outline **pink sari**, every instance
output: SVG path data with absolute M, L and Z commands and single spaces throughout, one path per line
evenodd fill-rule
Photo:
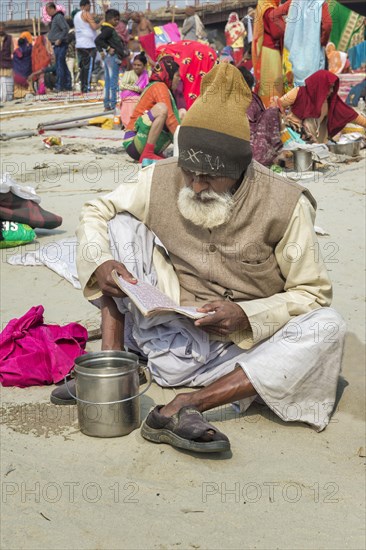
M 132 90 L 125 89 L 121 91 L 121 112 L 120 114 L 122 123 L 124 127 L 127 127 L 131 117 L 138 102 L 141 94 Z M 147 71 L 145 70 L 140 76 L 134 84 L 134 85 L 142 90 L 148 85 L 149 81 L 149 76 Z

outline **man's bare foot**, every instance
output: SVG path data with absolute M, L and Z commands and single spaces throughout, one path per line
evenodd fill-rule
M 182 408 L 189 405 L 196 406 L 191 403 L 190 397 L 194 395 L 193 391 L 192 393 L 183 393 L 179 394 L 169 403 L 161 408 L 159 412 L 161 415 L 169 417 L 175 414 Z
M 160 409 L 160 414 L 169 417 L 177 413 L 182 407 L 189 406 L 196 408 L 201 413 L 210 409 L 230 403 L 252 396 L 256 395 L 256 391 L 241 367 L 237 364 L 233 371 L 223 376 L 207 386 L 190 393 L 183 393 L 179 394 L 169 403 Z

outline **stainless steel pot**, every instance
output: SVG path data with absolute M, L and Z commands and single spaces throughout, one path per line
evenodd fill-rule
M 340 154 L 347 155 L 353 157 L 358 156 L 360 152 L 361 142 L 361 140 L 357 140 L 349 143 L 345 143 L 341 144 L 337 143 L 328 143 L 328 147 L 331 152 L 336 154 Z
M 74 396 L 77 401 L 78 415 L 80 430 L 86 435 L 97 437 L 116 437 L 126 435 L 139 427 L 141 422 L 140 417 L 140 396 L 146 392 L 150 386 L 152 381 L 151 374 L 148 368 L 139 365 L 138 358 L 136 354 L 117 351 L 105 351 L 86 354 L 75 359 L 75 366 L 71 375 L 75 377 L 76 396 Z M 139 393 L 139 373 L 144 370 L 148 381 L 147 386 Z

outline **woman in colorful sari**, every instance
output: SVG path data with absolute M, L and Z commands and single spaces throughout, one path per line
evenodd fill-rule
M 271 106 L 279 108 L 284 116 L 286 124 L 302 135 L 302 139 L 315 143 L 325 143 L 343 129 L 350 122 L 366 129 L 366 117 L 360 115 L 351 107 L 345 104 L 338 95 L 339 77 L 326 70 L 319 70 L 305 80 L 305 86 L 295 88 L 280 98 L 276 97 L 272 99 Z
M 243 58 L 244 52 L 244 39 L 246 35 L 244 24 L 239 20 L 239 16 L 236 12 L 232 12 L 229 16 L 228 21 L 225 27 L 225 31 L 226 45 L 233 49 L 233 57 L 235 66 L 239 66 Z
M 32 56 L 32 77 L 33 87 L 35 87 L 38 95 L 43 95 L 47 93 L 44 77 L 46 68 L 53 64 L 52 58 L 53 54 L 53 48 L 46 35 L 47 34 L 41 34 L 40 36 L 36 37 L 33 45 Z
M 173 94 L 180 81 L 178 65 L 170 55 L 160 59 L 156 64 L 152 72 L 149 85 L 144 89 L 126 128 L 124 139 L 122 144 L 129 156 L 133 159 L 142 163 L 143 159 L 160 160 L 162 151 L 173 141 L 173 136 L 180 122 L 180 118 Z
M 172 56 L 175 62 L 179 65 L 181 81 L 183 85 L 183 92 L 186 108 L 188 110 L 200 94 L 200 90 L 202 78 L 211 70 L 215 63 L 217 58 L 216 52 L 209 46 L 196 41 L 188 41 L 184 40 L 178 42 L 160 46 L 157 49 L 159 56 L 167 55 Z
M 121 119 L 123 127 L 127 127 L 134 110 L 140 98 L 141 94 L 148 84 L 149 82 L 149 76 L 146 69 L 147 59 L 144 52 L 135 56 L 132 63 L 133 70 L 127 71 L 124 73 L 120 81 L 121 99 Z
M 280 114 L 277 108 L 265 108 L 261 100 L 255 92 L 252 92 L 252 100 L 246 112 L 250 126 L 250 142 L 254 159 L 262 165 L 270 167 L 275 161 L 283 146 L 280 133 L 281 125 Z M 243 66 L 238 68 L 251 91 L 254 85 L 254 78 L 250 71 Z
M 254 25 L 252 49 L 252 55 L 254 71 L 254 75 L 256 80 L 256 91 L 266 107 L 268 107 L 271 97 L 275 95 L 282 96 L 283 92 L 282 60 L 283 42 L 285 30 L 285 22 L 284 17 L 288 12 L 291 0 L 287 0 L 283 5 L 279 5 L 280 0 L 259 0 L 257 5 Z
M 18 47 L 14 50 L 12 63 L 13 67 L 14 91 L 14 99 L 20 99 L 26 96 L 27 93 L 31 93 L 28 78 L 32 72 L 32 44 L 33 40 L 32 35 L 28 32 L 23 32 L 20 36 L 18 42 Z

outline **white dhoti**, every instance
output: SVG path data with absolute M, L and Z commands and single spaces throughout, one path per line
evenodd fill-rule
M 301 421 L 310 424 L 319 432 L 327 426 L 335 403 L 337 384 L 340 371 L 346 326 L 340 315 L 333 308 L 320 308 L 309 313 L 295 317 L 274 335 L 248 350 L 244 350 L 232 343 L 226 343 L 210 340 L 205 332 L 195 327 L 192 320 L 176 314 L 164 314 L 145 319 L 127 298 L 115 300 L 121 313 L 127 313 L 126 319 L 125 342 L 127 346 L 140 351 L 148 358 L 148 365 L 156 382 L 164 387 L 181 386 L 206 386 L 240 366 L 247 376 L 261 399 L 284 421 Z M 156 285 L 156 276 L 151 260 L 155 237 L 145 226 L 127 214 L 119 214 L 109 224 L 109 234 L 115 259 L 125 264 L 129 271 L 139 278 Z M 255 398 L 239 401 L 240 411 L 244 412 Z M 132 262 L 126 262 L 127 257 L 131 259 L 131 245 L 136 252 Z

